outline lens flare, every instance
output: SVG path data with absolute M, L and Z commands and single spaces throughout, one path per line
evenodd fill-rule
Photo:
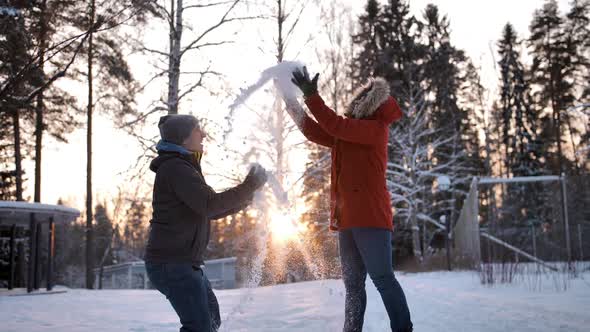
M 297 215 L 288 210 L 286 211 L 273 210 L 270 215 L 269 227 L 273 240 L 283 243 L 290 241 L 297 240 L 302 237 L 307 228 L 304 224 L 298 222 Z

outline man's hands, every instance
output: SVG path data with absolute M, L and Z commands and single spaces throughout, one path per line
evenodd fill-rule
M 313 79 L 310 79 L 306 66 L 304 66 L 302 72 L 299 68 L 292 72 L 293 77 L 291 81 L 297 86 L 298 86 L 303 93 L 305 97 L 308 97 L 316 93 L 317 93 L 317 87 L 318 83 L 319 73 L 316 74 Z
M 256 190 L 263 186 L 266 182 L 268 177 L 265 169 L 261 165 L 257 164 L 253 164 L 243 183 L 250 185 Z

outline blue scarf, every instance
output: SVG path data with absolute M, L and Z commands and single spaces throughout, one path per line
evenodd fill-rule
M 196 160 L 198 164 L 200 164 L 203 153 L 201 152 L 193 152 L 181 146 L 167 141 L 161 140 L 157 143 L 156 148 L 156 150 L 159 151 L 178 152 L 184 155 L 192 155 Z
M 159 151 L 180 152 L 178 153 L 189 155 L 193 153 L 182 146 L 166 141 L 162 140 L 161 140 L 157 143 L 156 148 L 156 150 Z

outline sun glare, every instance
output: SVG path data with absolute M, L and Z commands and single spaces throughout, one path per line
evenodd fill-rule
M 273 240 L 277 240 L 278 242 L 283 243 L 293 240 L 295 240 L 302 236 L 306 229 L 305 225 L 297 222 L 297 219 L 288 212 L 282 211 L 273 211 L 270 217 L 269 225 Z

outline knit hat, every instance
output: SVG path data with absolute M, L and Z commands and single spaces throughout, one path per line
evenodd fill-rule
M 198 120 L 193 115 L 179 114 L 171 114 L 160 117 L 158 125 L 159 130 L 162 139 L 174 144 L 181 145 L 190 135 L 193 129 L 199 126 Z

